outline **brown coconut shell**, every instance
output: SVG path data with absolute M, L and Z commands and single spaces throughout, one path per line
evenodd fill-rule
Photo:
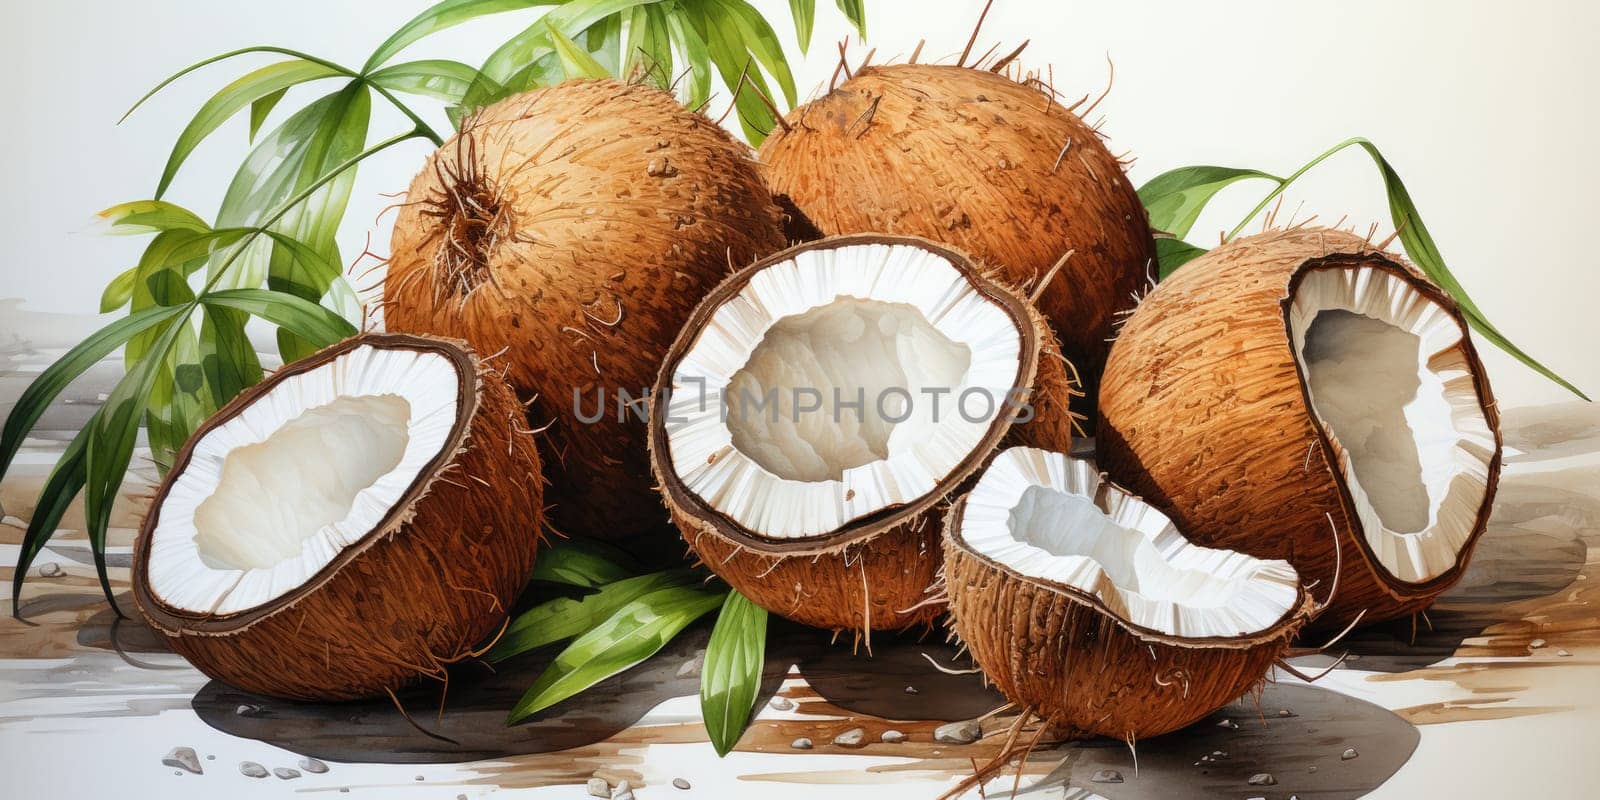
M 576 80 L 510 97 L 480 111 L 432 156 L 412 183 L 395 224 L 384 295 L 385 324 L 390 329 L 465 338 L 482 353 L 505 353 L 508 380 L 531 405 L 529 415 L 540 442 L 553 486 L 553 525 L 563 533 L 619 540 L 661 530 L 646 452 L 642 400 L 619 412 L 619 390 L 639 399 L 653 381 L 661 358 L 696 302 L 732 268 L 785 247 L 781 212 L 771 199 L 748 147 L 659 89 L 609 80 Z M 605 414 L 595 422 L 579 419 L 595 413 L 602 392 Z
M 1089 124 L 1053 99 L 1051 91 L 985 70 L 946 65 L 906 64 L 864 67 L 826 95 L 793 110 L 760 146 L 759 155 L 771 187 L 824 235 L 877 232 L 920 236 L 957 247 L 995 269 L 1006 283 L 1032 286 L 1065 252 L 1074 251 L 1059 280 L 1046 287 L 1037 304 L 1058 335 L 1064 356 L 1077 367 L 1091 400 L 1119 311 L 1133 307 L 1135 294 L 1153 273 L 1155 252 L 1147 215 L 1121 165 Z M 1092 400 L 1079 408 L 1093 419 Z
M 931 593 L 943 561 L 938 541 L 944 502 L 971 482 L 997 451 L 1014 444 L 1068 449 L 1075 425 L 1068 406 L 1076 392 L 1049 328 L 1029 300 L 961 252 L 915 237 L 868 234 L 827 238 L 795 246 L 730 275 L 694 311 L 663 363 L 652 396 L 659 397 L 669 390 L 676 367 L 720 306 L 738 294 L 755 274 L 804 250 L 859 244 L 916 244 L 945 258 L 1016 321 L 1023 338 L 1015 387 L 1030 387 L 1031 420 L 1015 424 L 1012 415 L 997 413 L 992 426 L 978 447 L 927 494 L 904 506 L 892 507 L 856 521 L 827 536 L 797 541 L 769 539 L 724 516 L 687 488 L 673 469 L 665 431 L 666 404 L 653 402 L 650 420 L 650 455 L 663 500 L 693 555 L 729 584 L 759 606 L 802 624 L 837 631 L 895 630 L 933 621 L 945 608 Z
M 980 554 L 949 532 L 960 529 L 966 498 L 962 497 L 950 507 L 943 544 L 952 629 L 991 682 L 1010 700 L 1050 722 L 1057 736 L 1073 739 L 1096 735 L 1132 742 L 1187 727 L 1261 684 L 1311 615 L 1314 602 L 1303 588 L 1294 607 L 1271 626 L 1252 636 L 1185 638 L 1138 626 L 1118 616 L 1099 597 L 1064 584 L 1023 574 Z
M 520 404 L 510 387 L 464 343 L 429 337 L 368 333 L 349 339 L 288 365 L 242 393 L 203 423 L 181 450 L 155 497 L 134 549 L 131 591 L 142 617 L 177 652 L 210 677 L 256 694 L 299 700 L 346 700 L 379 696 L 428 676 L 442 679 L 444 665 L 463 658 L 497 632 L 531 574 L 544 523 L 539 454 L 531 436 L 520 432 Z M 151 542 L 167 493 L 188 465 L 197 443 L 209 432 L 243 412 L 288 377 L 314 369 L 360 346 L 439 353 L 456 366 L 461 381 L 455 426 L 440 453 L 421 472 L 376 528 L 340 553 L 305 584 L 265 604 L 235 614 L 203 615 L 167 606 L 151 590 L 148 573 Z
M 1098 463 L 1113 478 L 1162 510 L 1197 544 L 1240 551 L 1259 558 L 1288 560 L 1307 583 L 1331 592 L 1338 571 L 1337 593 L 1314 627 L 1338 630 L 1358 619 L 1371 623 L 1418 613 L 1459 580 L 1489 517 L 1501 464 L 1498 414 L 1487 378 L 1456 302 L 1402 260 L 1348 231 L 1299 226 L 1238 239 L 1194 259 L 1148 294 L 1121 330 L 1109 360 L 1100 394 L 1102 418 L 1097 434 Z M 1471 534 L 1452 568 L 1427 582 L 1411 583 L 1394 578 L 1372 555 L 1339 466 L 1339 447 L 1316 419 L 1287 324 L 1291 300 L 1300 279 L 1314 269 L 1374 267 L 1402 277 L 1422 295 L 1445 309 L 1462 329 L 1461 345 L 1485 419 L 1496 437 L 1486 491 Z

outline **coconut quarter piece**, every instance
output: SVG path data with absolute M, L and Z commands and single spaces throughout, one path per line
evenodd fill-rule
M 377 695 L 434 674 L 494 633 L 531 572 L 542 523 L 542 481 L 536 445 L 520 428 L 520 404 L 498 375 L 458 341 L 392 334 L 364 334 L 288 365 L 243 393 L 205 422 L 182 449 L 156 495 L 134 551 L 133 596 L 147 622 L 204 673 L 239 688 L 270 696 L 308 700 L 350 699 Z
M 1459 579 L 1488 518 L 1502 460 L 1498 416 L 1488 381 L 1457 304 L 1405 262 L 1347 231 L 1301 227 L 1238 239 L 1193 260 L 1148 295 L 1118 335 L 1100 395 L 1104 424 L 1097 441 L 1101 465 L 1117 480 L 1167 512 L 1197 542 L 1290 561 L 1323 598 L 1334 593 L 1317 626 L 1341 628 L 1359 620 L 1370 623 L 1416 613 Z
M 1232 701 L 1263 680 L 1312 611 L 1312 602 L 1289 563 L 1193 545 L 1164 514 L 1104 479 L 1091 462 L 1040 449 L 1015 446 L 997 455 L 970 492 L 952 504 L 945 528 L 945 577 L 953 629 L 990 680 L 1011 700 L 1052 723 L 1065 736 L 1101 735 L 1131 741 L 1183 728 Z
M 1072 422 L 1067 410 L 1071 388 L 1048 330 L 1027 299 L 995 281 L 959 252 L 913 237 L 865 235 L 825 239 L 791 248 L 732 275 L 701 304 L 670 351 L 657 382 L 651 421 L 652 462 L 668 507 L 692 550 L 714 571 L 756 603 L 792 619 L 822 628 L 863 630 L 900 628 L 938 616 L 942 602 L 929 591 L 939 567 L 937 506 L 1009 437 L 1069 446 Z

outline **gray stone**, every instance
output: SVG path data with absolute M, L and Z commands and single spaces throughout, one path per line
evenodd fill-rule
M 676 675 L 679 678 L 690 678 L 700 676 L 703 669 L 704 653 L 700 652 L 690 659 L 679 666 Z
M 292 768 L 280 767 L 272 769 L 272 774 L 282 780 L 292 780 L 301 777 L 301 772 Z
M 1558 649 L 1555 654 L 1559 657 L 1568 657 L 1572 656 L 1572 653 L 1565 649 Z
M 774 696 L 769 702 L 769 706 L 773 709 L 781 711 L 785 711 L 792 710 L 795 706 L 794 702 L 786 698 Z
M 1248 778 L 1247 783 L 1253 786 L 1269 786 L 1278 784 L 1275 778 L 1271 773 L 1256 773 Z
M 611 800 L 634 800 L 634 795 L 630 783 L 626 780 L 622 780 L 613 790 L 611 796 Z
M 246 777 L 255 778 L 265 778 L 270 774 L 265 767 L 258 763 L 251 761 L 241 761 L 238 767 L 240 773 Z
M 263 710 L 260 705 L 252 704 L 241 704 L 236 707 L 235 712 L 236 716 L 251 717 L 259 715 Z
M 1290 709 L 1280 709 L 1278 712 L 1278 716 L 1281 718 L 1288 718 L 1296 716 Z
M 687 790 L 691 788 L 690 782 L 685 779 L 679 777 L 673 779 L 672 784 L 675 788 L 682 790 Z
M 1217 727 L 1232 730 L 1237 730 L 1240 726 L 1230 719 L 1222 719 L 1217 725 Z
M 809 750 L 813 748 L 813 743 L 811 739 L 805 737 L 801 737 L 793 740 L 791 744 L 791 749 L 805 750 Z
M 586 790 L 589 795 L 595 797 L 609 799 L 611 795 L 611 788 L 609 784 L 605 779 L 598 777 L 591 777 L 586 784 Z
M 40 565 L 38 572 L 41 577 L 50 578 L 58 577 L 66 573 L 59 564 L 55 562 L 48 562 Z
M 843 747 L 859 747 L 864 745 L 866 737 L 866 733 L 863 728 L 857 727 L 845 731 L 835 736 L 832 744 Z
M 903 732 L 891 729 L 883 732 L 880 737 L 881 741 L 888 743 L 900 743 L 907 740 L 907 735 Z
M 304 757 L 299 760 L 298 764 L 299 768 L 305 772 L 315 774 L 323 774 L 328 772 L 329 768 L 327 764 L 315 758 L 309 757 Z
M 1107 769 L 1103 769 L 1098 771 L 1092 776 L 1091 781 L 1097 783 L 1123 783 L 1125 779 L 1119 771 Z
M 1535 638 L 1529 642 L 1528 647 L 1531 649 L 1540 649 L 1546 646 L 1547 643 L 1545 639 L 1541 638 Z
M 905 693 L 909 695 L 915 695 L 920 693 L 914 686 L 907 685 L 904 690 Z
M 203 770 L 195 750 L 191 747 L 182 746 L 173 748 L 162 760 L 163 765 L 181 769 L 194 774 L 202 774 Z
M 1341 755 L 1341 760 L 1351 760 L 1357 758 L 1359 755 L 1357 751 L 1353 748 L 1347 748 Z
M 937 728 L 934 733 L 934 739 L 939 742 L 949 744 L 969 744 L 978 740 L 982 735 L 981 724 L 976 720 L 965 720 L 945 724 Z

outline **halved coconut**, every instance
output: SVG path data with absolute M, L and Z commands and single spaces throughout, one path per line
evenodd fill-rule
M 890 629 L 930 620 L 941 611 L 927 593 L 939 568 L 936 505 L 977 471 L 1006 436 L 1067 448 L 1071 436 L 1066 373 L 1049 332 L 1028 300 L 983 274 L 966 256 L 920 238 L 868 235 L 825 239 L 784 251 L 730 276 L 697 308 L 672 348 L 657 380 L 650 427 L 651 461 L 667 503 L 689 546 L 707 565 L 757 604 L 803 623 L 831 629 Z
M 1164 509 L 1198 542 L 1288 560 L 1309 580 L 1332 592 L 1337 564 L 1343 563 L 1336 594 L 1318 626 L 1341 627 L 1358 619 L 1373 622 L 1415 613 L 1458 579 L 1488 518 L 1501 460 L 1497 414 L 1488 383 L 1458 308 L 1444 293 L 1401 261 L 1348 232 L 1305 227 L 1242 238 L 1198 258 L 1155 289 L 1129 319 L 1112 351 L 1101 396 L 1104 426 L 1098 433 L 1101 463 L 1113 477 Z
M 464 655 L 497 629 L 531 572 L 543 517 L 539 458 L 532 437 L 520 432 L 521 408 L 511 389 L 470 350 L 448 339 L 366 333 L 285 367 L 217 412 L 189 439 L 158 491 L 135 548 L 132 593 L 144 618 L 205 674 L 251 692 L 294 699 L 352 699 L 396 689 Z
M 1007 698 L 1049 721 L 1065 736 L 1102 735 L 1132 741 L 1185 727 L 1242 695 L 1264 677 L 1311 614 L 1312 604 L 1289 563 L 1193 545 L 1162 513 L 1105 480 L 1090 462 L 1043 450 L 1018 447 L 998 454 L 971 492 L 952 505 L 945 528 L 946 578 L 953 628 L 980 667 Z

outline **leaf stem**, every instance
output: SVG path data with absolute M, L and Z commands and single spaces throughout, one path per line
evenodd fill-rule
M 1275 199 L 1283 193 L 1292 182 L 1331 156 L 1350 146 L 1367 143 L 1369 141 L 1363 137 L 1352 137 L 1335 145 L 1313 159 L 1286 177 L 1281 179 L 1275 189 L 1269 193 L 1227 234 L 1224 241 L 1230 241 L 1242 231 L 1248 223 L 1260 213 Z

